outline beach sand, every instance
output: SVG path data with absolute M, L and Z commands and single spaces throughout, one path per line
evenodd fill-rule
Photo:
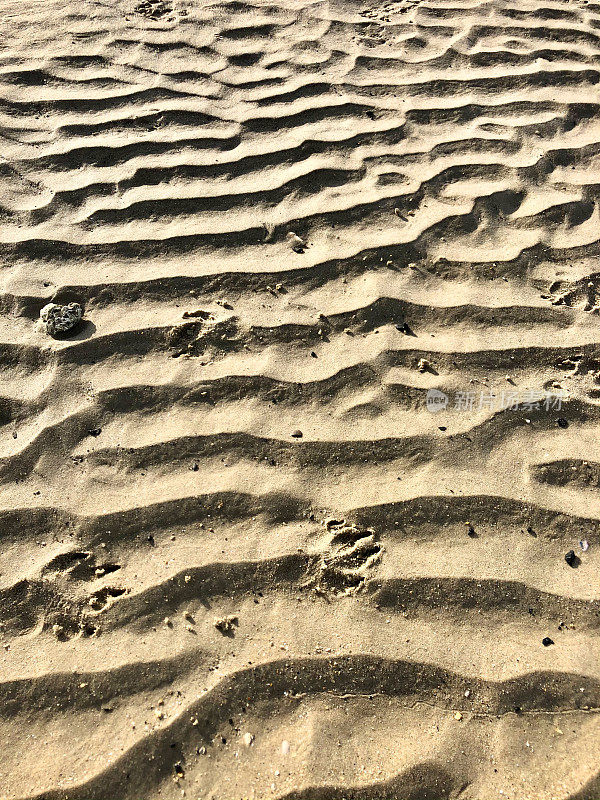
M 388 0 L 381 2 L 129 0 L 0 0 L 0 338 L 0 797 L 15 800 L 140 800 L 276 798 L 291 800 L 597 800 L 600 796 L 600 457 L 600 258 L 600 5 L 586 0 Z M 38 318 L 45 304 L 80 303 L 84 320 L 60 339 L 49 336 Z

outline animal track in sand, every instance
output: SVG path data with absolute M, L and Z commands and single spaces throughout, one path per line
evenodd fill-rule
M 599 283 L 597 279 L 590 279 L 591 275 L 574 283 L 559 281 L 555 281 L 549 288 L 552 305 L 564 305 L 569 307 L 578 308 L 586 312 L 597 314 L 600 312 L 600 294 Z
M 307 584 L 319 593 L 327 595 L 349 595 L 361 591 L 381 560 L 383 548 L 373 530 L 359 527 L 352 524 L 347 524 L 345 520 L 332 520 L 327 523 L 330 539 L 327 547 L 311 570 Z
M 137 3 L 134 9 L 135 13 L 148 19 L 156 21 L 163 19 L 173 13 L 173 6 L 164 0 L 141 0 L 141 2 Z

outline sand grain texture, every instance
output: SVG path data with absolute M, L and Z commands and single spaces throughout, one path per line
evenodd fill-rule
M 598 437 L 600 418 L 600 5 L 586 0 L 388 0 L 381 2 L 126 0 L 0 0 L 0 658 L 0 797 L 54 800 L 284 798 L 288 800 L 527 800 L 593 800 L 600 797 L 600 515 Z M 448 393 L 564 391 L 562 409 L 453 408 L 432 414 L 425 405 L 429 388 Z M 49 302 L 84 306 L 84 323 L 65 338 L 52 339 L 37 322 Z M 579 559 L 573 568 L 564 559 L 573 548 Z

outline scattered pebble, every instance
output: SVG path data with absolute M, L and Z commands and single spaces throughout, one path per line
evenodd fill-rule
M 252 734 L 248 732 L 243 735 L 243 742 L 246 747 L 250 747 L 253 743 L 255 738 L 253 734 Z
M 174 763 L 174 771 L 176 776 L 182 778 L 180 777 L 184 777 L 184 771 L 183 766 L 181 761 Z
M 580 561 L 574 550 L 569 550 L 565 555 L 565 560 L 568 565 L 573 568 L 576 568 L 580 562 Z
M 283 740 L 281 744 L 281 752 L 283 755 L 287 755 L 290 751 L 290 744 L 287 740 Z
M 544 637 L 542 641 L 543 646 L 546 647 L 556 644 L 555 643 L 550 637 Z
M 232 633 L 238 624 L 238 617 L 230 615 L 225 617 L 219 618 L 215 618 L 214 623 L 214 627 L 222 633 L 227 634 Z
M 64 627 L 61 625 L 57 624 L 53 624 L 52 629 L 53 634 L 58 638 L 62 638 L 64 635 Z
M 567 428 L 569 424 L 567 419 L 563 417 L 559 417 L 556 421 L 559 427 L 565 429 L 563 428 Z
M 294 438 L 301 438 L 304 436 L 303 435 L 302 431 L 298 429 L 292 432 L 291 435 Z
M 463 716 L 461 712 L 458 711 L 454 713 L 454 719 L 458 721 L 459 721 L 463 719 Z
M 580 547 L 583 552 L 586 552 L 589 548 L 589 544 L 587 540 L 588 539 L 584 539 L 579 542 Z
M 40 310 L 40 318 L 48 335 L 55 337 L 67 334 L 75 328 L 83 317 L 83 309 L 79 303 L 72 303 L 63 306 L 53 303 L 49 303 Z
M 433 368 L 431 362 L 424 358 L 420 359 L 417 365 L 419 372 L 424 373 L 429 371 L 433 371 Z

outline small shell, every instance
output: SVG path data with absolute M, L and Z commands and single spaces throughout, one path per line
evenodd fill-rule
M 286 241 L 290 248 L 296 252 L 301 253 L 306 249 L 307 243 L 303 239 L 293 232 L 289 232 L 286 236 Z

